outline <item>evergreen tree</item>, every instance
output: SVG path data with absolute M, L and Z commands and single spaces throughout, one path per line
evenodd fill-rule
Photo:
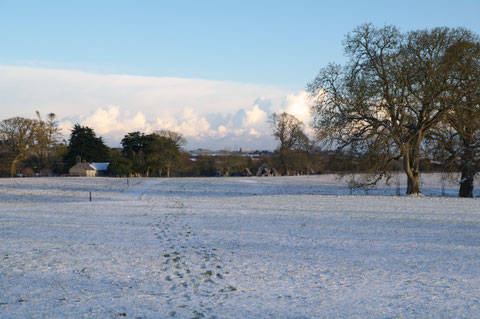
M 108 169 L 108 175 L 116 177 L 122 177 L 129 176 L 132 170 L 132 164 L 130 160 L 122 155 L 118 150 L 114 149 L 113 148 L 110 154 L 110 163 Z
M 144 148 L 147 142 L 147 138 L 144 133 L 136 132 L 132 132 L 125 135 L 121 142 L 122 148 L 122 155 L 126 158 L 131 162 L 131 172 L 138 174 L 146 174 L 147 167 L 146 165 L 144 153 Z
M 91 162 L 108 162 L 110 158 L 109 153 L 109 149 L 105 144 L 101 137 L 97 137 L 94 131 L 89 127 L 76 124 L 71 133 L 69 141 L 69 150 L 65 157 L 65 161 L 66 169 L 68 169 L 75 165 L 78 156 L 82 161 Z

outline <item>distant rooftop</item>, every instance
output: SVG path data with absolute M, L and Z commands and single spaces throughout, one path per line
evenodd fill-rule
M 109 163 L 90 163 L 90 166 L 94 169 L 98 171 L 104 171 L 108 170 Z

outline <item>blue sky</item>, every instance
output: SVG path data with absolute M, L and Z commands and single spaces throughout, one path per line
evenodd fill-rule
M 480 35 L 480 1 L 421 1 L 115 1 L 44 1 L 0 0 L 0 65 L 7 67 L 27 67 L 31 69 L 78 71 L 99 75 L 127 75 L 160 78 L 196 79 L 267 86 L 272 90 L 284 91 L 284 96 L 299 93 L 321 68 L 331 61 L 343 62 L 342 40 L 346 34 L 360 24 L 371 22 L 376 25 L 395 24 L 403 31 L 439 26 L 466 27 Z M 83 83 L 77 88 L 98 101 L 98 106 L 93 100 L 85 114 L 66 109 L 60 112 L 62 118 L 78 121 L 86 118 L 100 108 L 106 109 L 111 103 Z M 22 96 L 9 98 L 11 105 L 0 104 L 1 112 L 16 106 L 21 110 Z M 257 98 L 280 99 L 280 94 L 270 96 L 266 93 L 250 97 L 251 103 L 244 106 L 244 111 L 252 108 Z M 216 117 L 214 112 L 206 113 L 203 107 L 196 105 L 195 111 L 209 119 Z M 123 105 L 115 101 L 121 113 L 137 111 L 130 105 Z M 239 110 L 231 110 L 227 112 L 219 111 L 224 118 L 232 117 Z M 270 111 L 289 108 L 284 100 Z M 59 104 L 57 95 L 51 91 L 52 105 Z M 49 112 L 47 102 L 42 100 L 45 105 L 38 105 L 44 113 Z M 151 115 L 139 104 L 138 108 L 148 119 Z M 3 74 L 4 93 L 10 79 Z M 68 105 L 68 96 L 62 96 L 64 105 Z M 216 95 L 212 93 L 209 99 L 215 104 Z M 211 128 L 216 130 L 219 123 L 210 123 Z M 30 112 L 31 108 L 24 106 L 25 112 Z M 183 108 L 194 107 L 186 104 Z M 26 93 L 31 88 L 24 87 Z
M 331 61 L 343 60 L 341 43 L 345 34 L 359 24 L 370 22 L 378 25 L 393 24 L 405 30 L 438 26 L 464 26 L 480 34 L 480 1 L 238 1 L 44 1 L 0 0 L 0 63 L 5 64 L 25 65 L 85 70 L 94 72 L 157 76 L 169 76 L 285 85 L 297 89 L 302 89 L 315 75 L 318 69 Z

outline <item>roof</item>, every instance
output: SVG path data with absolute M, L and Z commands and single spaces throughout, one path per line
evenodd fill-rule
M 75 164 L 72 168 L 72 169 L 75 168 L 81 168 L 87 170 L 95 170 L 95 168 L 91 167 L 90 164 L 84 163 L 79 163 Z
M 91 168 L 96 170 L 99 171 L 104 171 L 108 170 L 109 163 L 91 163 L 89 164 Z

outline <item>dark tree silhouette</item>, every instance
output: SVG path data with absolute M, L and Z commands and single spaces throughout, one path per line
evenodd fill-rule
M 110 158 L 109 153 L 109 149 L 105 144 L 101 137 L 97 137 L 93 129 L 86 126 L 82 126 L 76 123 L 71 132 L 68 146 L 68 150 L 64 161 L 67 169 L 71 168 L 76 162 L 78 157 L 87 162 L 108 162 Z

